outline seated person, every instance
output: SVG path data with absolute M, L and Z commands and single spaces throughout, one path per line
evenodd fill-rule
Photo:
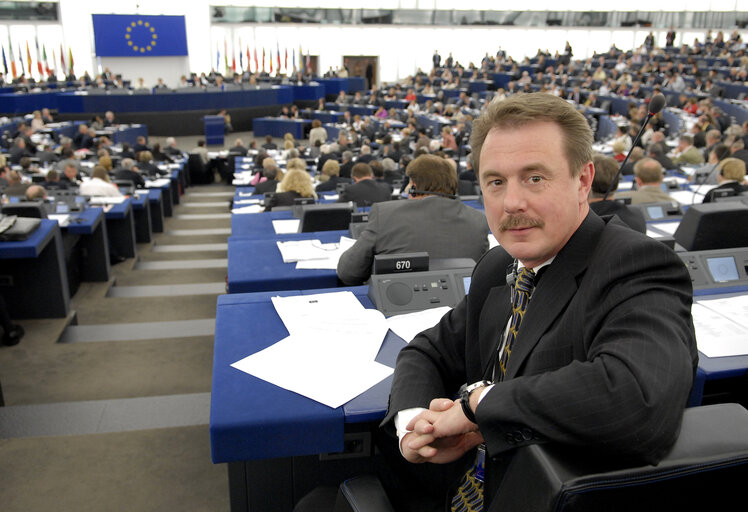
M 137 188 L 145 188 L 145 180 L 139 170 L 136 166 L 134 160 L 126 158 L 120 162 L 120 166 L 114 171 L 114 178 L 117 180 L 131 180 Z
M 307 198 L 311 197 L 316 198 L 311 178 L 307 172 L 297 169 L 292 169 L 287 172 L 279 185 L 275 194 L 266 200 L 266 207 L 265 211 L 271 211 L 274 207 L 283 206 L 293 206 L 296 198 Z
M 663 169 L 659 162 L 651 158 L 647 157 L 637 162 L 634 167 L 634 173 L 637 190 L 619 193 L 617 197 L 630 197 L 632 200 L 632 204 L 637 204 L 667 202 L 673 203 L 677 202 L 662 190 L 661 186 L 663 179 Z
M 443 158 L 431 155 L 421 155 L 408 165 L 406 172 L 410 179 L 411 199 L 402 201 L 390 201 L 374 204 L 371 209 L 367 225 L 354 245 L 341 256 L 337 268 L 338 277 L 347 285 L 360 285 L 370 278 L 375 255 L 426 251 L 431 258 L 470 258 L 477 261 L 488 248 L 488 226 L 483 214 L 455 199 L 457 188 L 457 175 Z
M 31 201 L 45 200 L 47 197 L 47 193 L 46 189 L 42 186 L 38 185 L 30 185 L 25 192 L 25 196 L 26 200 Z
M 320 183 L 316 186 L 315 191 L 319 193 L 325 191 L 336 191 L 338 183 L 343 183 L 347 184 L 351 183 L 351 179 L 347 178 L 343 178 L 339 176 L 340 168 L 341 167 L 338 161 L 330 159 L 324 163 L 319 179 Z
M 68 184 L 60 180 L 59 172 L 51 168 L 48 172 L 42 185 L 46 190 L 59 190 L 68 188 Z
M 674 152 L 675 157 L 672 161 L 676 164 L 687 164 L 696 165 L 703 164 L 704 160 L 702 152 L 694 146 L 694 139 L 689 135 L 684 134 L 679 137 L 678 144 Z
M 26 191 L 30 184 L 22 182 L 22 177 L 20 173 L 14 170 L 9 171 L 11 172 L 7 172 L 7 180 L 8 184 L 2 193 L 8 196 L 25 196 Z
M 391 192 L 388 184 L 381 184 L 375 181 L 372 168 L 367 163 L 356 163 L 352 169 L 352 176 L 354 183 L 346 187 L 340 195 L 338 202 L 345 202 L 352 201 L 359 207 L 363 207 L 370 206 L 375 203 L 391 200 Z
M 122 195 L 117 186 L 111 183 L 107 172 L 102 166 L 96 165 L 93 169 L 92 177 L 90 180 L 82 182 L 79 188 L 79 194 L 86 196 L 120 197 Z
M 273 142 L 273 137 L 270 135 L 266 135 L 265 138 L 265 142 L 261 147 L 267 151 L 272 150 L 276 150 L 278 149 L 277 145 Z
M 618 182 L 616 181 L 607 199 L 603 200 L 610 184 L 616 177 L 619 165 L 613 158 L 596 154 L 593 158 L 595 173 L 588 199 L 590 209 L 599 215 L 616 215 L 626 224 L 633 229 L 642 233 L 646 233 L 646 222 L 641 211 L 627 206 L 615 200 L 615 191 L 618 187 Z
M 152 154 L 149 150 L 145 150 L 138 153 L 138 162 L 137 166 L 139 171 L 144 175 L 154 177 L 168 174 L 168 171 L 161 171 L 153 162 L 153 158 Z
M 719 185 L 706 194 L 703 201 L 705 203 L 712 202 L 719 191 L 729 190 L 738 195 L 748 190 L 748 188 L 743 184 L 746 173 L 746 163 L 738 158 L 730 157 L 721 161 L 717 167 L 718 171 L 717 178 Z
M 278 168 L 274 165 L 272 166 L 264 167 L 261 173 L 264 180 L 257 183 L 254 188 L 254 194 L 263 194 L 276 191 L 279 182 L 276 178 L 278 173 Z

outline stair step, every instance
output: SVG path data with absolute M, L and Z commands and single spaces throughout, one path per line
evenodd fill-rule
M 191 320 L 113 324 L 80 325 L 68 326 L 63 332 L 59 340 L 60 343 L 121 341 L 151 339 L 158 339 L 181 338 L 197 336 L 215 335 L 215 319 L 198 319 Z
M 209 424 L 210 393 L 193 394 L 72 402 L 65 402 L 49 404 L 8 406 L 0 408 L 0 438 L 21 438 L 49 436 L 82 435 L 162 428 L 178 427 Z

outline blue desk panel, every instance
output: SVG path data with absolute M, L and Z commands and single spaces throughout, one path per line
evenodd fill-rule
M 230 237 L 228 245 L 228 281 L 229 293 L 246 293 L 279 290 L 301 290 L 338 287 L 337 271 L 329 269 L 296 269 L 296 263 L 284 263 L 277 245 L 277 238 L 256 239 Z M 306 233 L 296 239 L 317 239 L 324 243 L 338 242 L 341 236 L 338 230 L 328 232 Z
M 216 463 L 284 457 L 341 451 L 343 447 L 344 422 L 379 421 L 385 415 L 391 379 L 387 379 L 342 407 L 333 409 L 232 368 L 231 364 L 265 348 L 286 337 L 288 333 L 270 301 L 272 296 L 288 296 L 341 290 L 310 290 L 305 292 L 291 291 L 219 296 L 217 309 L 210 424 L 212 459 Z M 376 360 L 393 368 L 397 354 L 405 343 L 390 331 Z M 366 295 L 367 287 L 341 288 L 352 291 L 366 307 L 371 308 L 372 304 Z
M 311 120 L 297 119 L 274 118 L 264 117 L 262 118 L 255 118 L 253 121 L 253 131 L 255 137 L 261 137 L 266 135 L 270 135 L 277 138 L 283 138 L 286 133 L 291 133 L 298 140 L 304 139 L 304 127 L 311 124 Z
M 55 236 L 55 232 L 58 224 L 55 220 L 43 219 L 40 227 L 29 236 L 26 240 L 20 241 L 8 241 L 0 242 L 0 259 L 37 258 L 50 240 Z

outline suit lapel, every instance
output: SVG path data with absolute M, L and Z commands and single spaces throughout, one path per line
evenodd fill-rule
M 511 356 L 508 361 L 506 379 L 514 377 L 522 367 L 525 360 L 531 353 L 543 334 L 547 331 L 575 294 L 578 286 L 578 276 L 586 270 L 589 259 L 606 224 L 597 215 L 590 211 L 583 223 L 547 268 L 533 293 Z

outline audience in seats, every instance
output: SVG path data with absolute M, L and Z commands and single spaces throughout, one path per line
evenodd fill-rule
M 615 200 L 615 192 L 618 187 L 618 183 L 615 179 L 619 168 L 618 162 L 613 158 L 596 154 L 593 158 L 595 173 L 588 199 L 590 209 L 599 215 L 617 215 L 619 219 L 633 229 L 642 233 L 646 233 L 646 223 L 643 215 L 640 210 L 629 207 L 622 203 Z M 613 184 L 610 194 L 603 200 L 612 182 Z
M 316 194 L 314 190 L 311 178 L 306 171 L 297 169 L 291 169 L 286 173 L 278 187 L 276 193 L 269 197 L 266 201 L 266 207 L 265 211 L 271 211 L 273 208 L 281 206 L 293 206 L 296 198 L 317 198 Z

